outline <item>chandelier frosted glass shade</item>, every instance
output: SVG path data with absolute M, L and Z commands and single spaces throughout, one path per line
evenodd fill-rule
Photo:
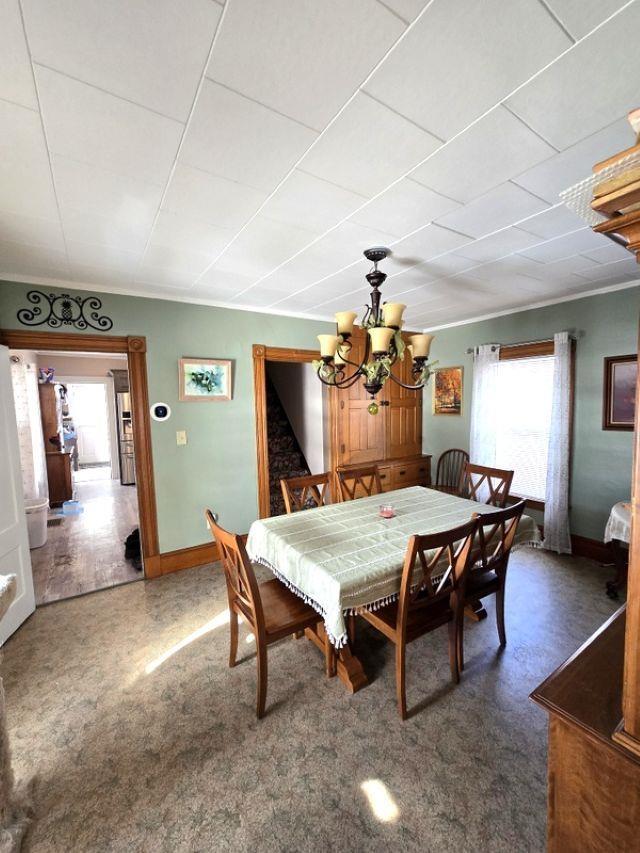
M 406 389 L 420 391 L 428 382 L 431 372 L 431 366 L 428 362 L 431 343 L 434 336 L 429 334 L 416 334 L 410 337 L 411 344 L 406 348 L 401 331 L 405 306 L 401 303 L 381 303 L 380 289 L 386 278 L 386 274 L 378 270 L 378 263 L 389 255 L 389 249 L 379 247 L 365 250 L 364 256 L 373 263 L 373 269 L 365 276 L 371 287 L 370 300 L 360 324 L 366 330 L 365 349 L 363 360 L 359 364 L 350 360 L 352 349 L 351 339 L 357 313 L 353 311 L 343 311 L 335 314 L 337 334 L 318 334 L 321 358 L 314 363 L 319 379 L 326 385 L 344 389 L 352 387 L 357 381 L 362 381 L 367 392 L 373 399 L 389 379 Z M 414 384 L 403 383 L 392 371 L 393 364 L 408 357 L 412 359 L 411 374 Z

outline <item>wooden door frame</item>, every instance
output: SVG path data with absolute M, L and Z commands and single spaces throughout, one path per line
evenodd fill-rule
M 270 517 L 269 463 L 267 422 L 266 385 L 266 361 L 293 363 L 309 363 L 320 358 L 319 351 L 294 348 L 270 347 L 255 343 L 252 348 L 253 358 L 254 392 L 256 424 L 257 473 L 258 493 L 258 508 L 259 518 Z
M 156 577 L 164 572 L 160 557 L 152 455 L 146 357 L 146 338 L 141 336 L 114 336 L 28 330 L 0 330 L 0 343 L 12 349 L 110 353 L 127 354 L 132 408 L 139 521 L 146 578 Z

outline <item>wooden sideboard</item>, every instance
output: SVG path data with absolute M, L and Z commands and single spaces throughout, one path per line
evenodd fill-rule
M 554 853 L 597 853 L 640 850 L 640 758 L 618 744 L 612 736 L 618 729 L 622 715 L 622 698 L 625 625 L 625 606 L 612 617 L 567 661 L 532 693 L 532 698 L 549 712 L 548 780 L 548 851 Z

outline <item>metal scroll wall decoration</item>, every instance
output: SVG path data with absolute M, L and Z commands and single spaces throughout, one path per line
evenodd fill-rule
M 94 296 L 84 298 L 80 296 L 72 296 L 65 293 L 61 294 L 45 293 L 33 289 L 27 295 L 27 299 L 33 307 L 20 309 L 17 314 L 18 321 L 27 326 L 38 326 L 47 325 L 53 328 L 59 328 L 65 326 L 71 326 L 79 330 L 91 329 L 102 331 L 109 331 L 113 326 L 113 321 L 105 315 L 100 313 L 102 308 L 102 301 Z

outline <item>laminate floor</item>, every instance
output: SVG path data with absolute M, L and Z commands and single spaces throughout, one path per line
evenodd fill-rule
M 415 714 L 403 723 L 396 710 L 394 646 L 359 619 L 357 650 L 371 684 L 351 696 L 338 679 L 324 677 L 322 656 L 309 641 L 287 639 L 269 648 L 267 714 L 260 722 L 255 718 L 256 650 L 246 625 L 241 625 L 238 666 L 228 668 L 229 631 L 226 588 L 220 565 L 193 569 L 40 608 L 4 646 L 2 669 L 15 774 L 20 784 L 35 775 L 35 820 L 23 849 L 27 853 L 223 853 L 379 853 L 393 850 L 405 853 L 542 853 L 545 848 L 547 715 L 529 699 L 529 693 L 619 607 L 605 596 L 604 584 L 612 572 L 592 562 L 525 549 L 512 554 L 506 597 L 507 648 L 499 651 L 493 600 L 487 600 L 488 619 L 465 627 L 465 669 L 459 686 L 451 685 L 445 627 L 409 645 L 407 665 L 408 701 Z
M 136 571 L 132 564 L 124 559 L 124 540 L 138 524 L 137 495 L 135 486 L 122 486 L 118 480 L 97 479 L 85 482 L 74 482 L 74 495 L 84 510 L 79 515 L 60 515 L 61 523 L 48 527 L 48 539 L 46 545 L 31 552 L 36 604 L 40 605 L 140 579 L 143 572 Z

